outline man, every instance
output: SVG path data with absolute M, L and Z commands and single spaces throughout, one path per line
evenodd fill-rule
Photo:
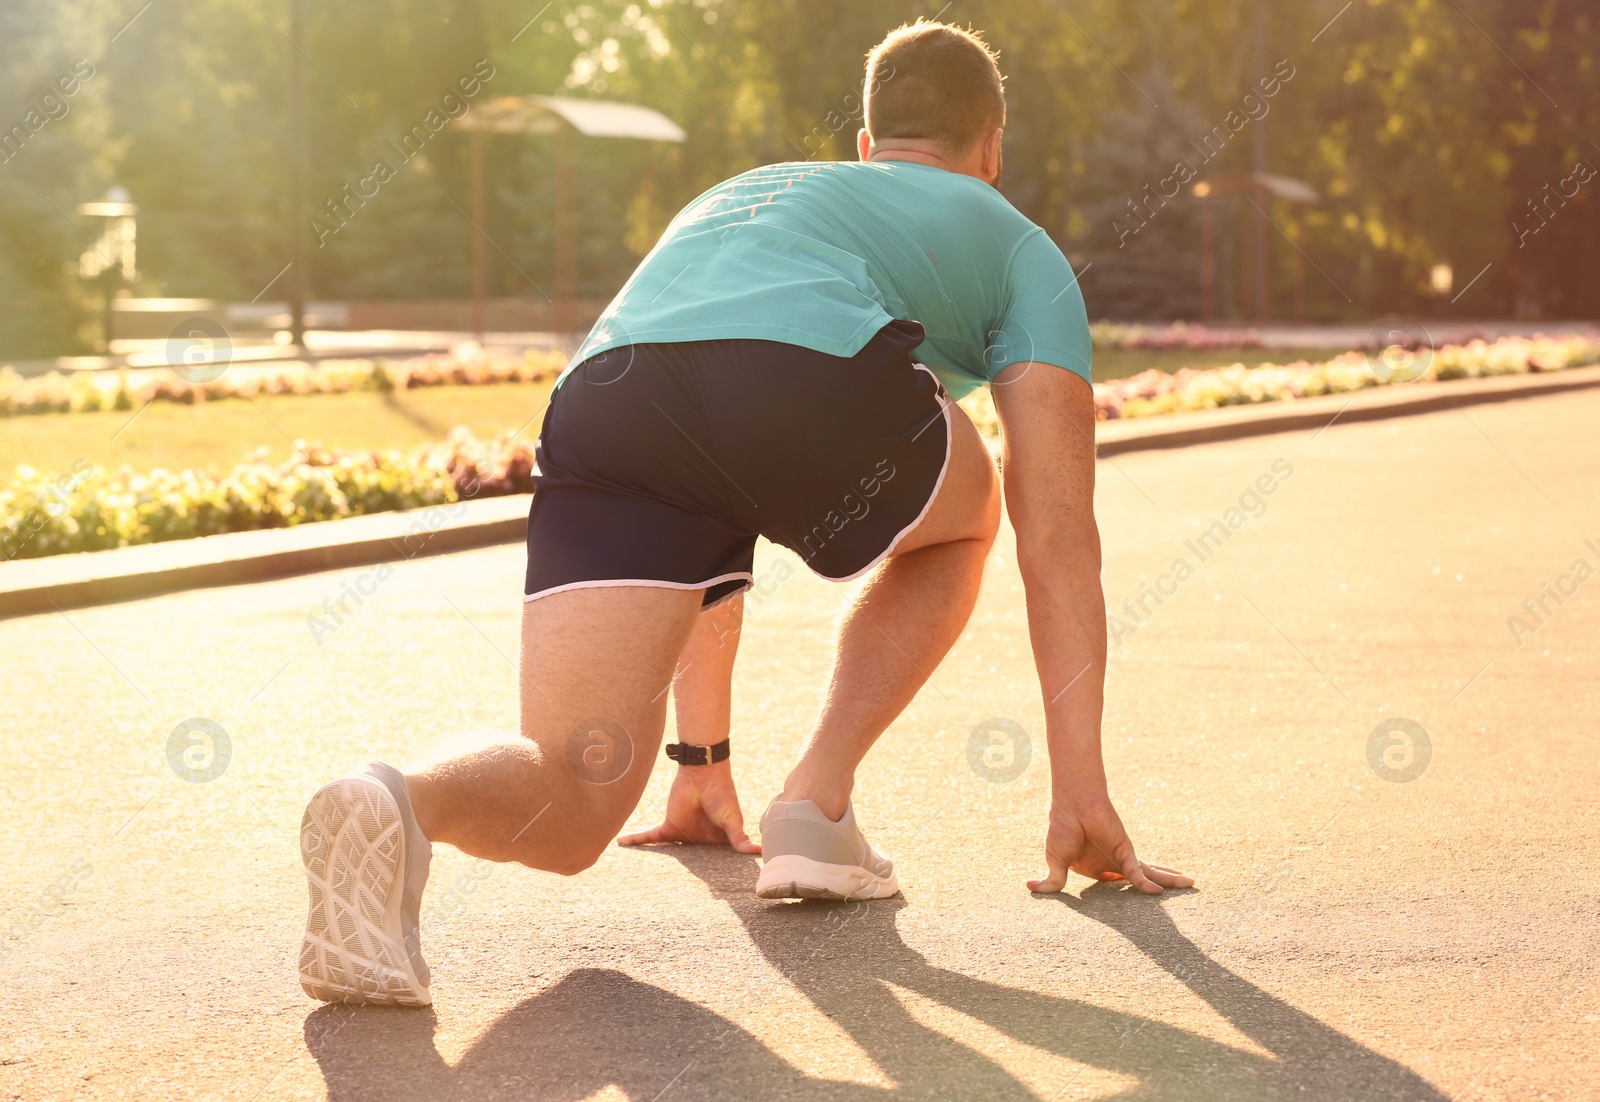
M 1075 276 L 1055 244 L 998 194 L 1005 101 L 995 56 L 975 33 L 924 20 L 891 33 L 869 56 L 859 163 L 779 164 L 747 172 L 704 194 L 676 218 L 599 321 L 555 391 L 539 438 L 539 482 L 530 516 L 523 630 L 520 736 L 474 732 L 439 746 L 405 772 L 374 762 L 323 787 L 309 802 L 301 838 L 312 903 L 299 964 L 304 988 L 316 999 L 419 1005 L 431 1001 L 416 921 L 433 841 L 482 857 L 573 875 L 593 864 L 633 811 L 651 772 L 671 686 L 685 743 L 667 750 L 680 764 L 663 826 L 621 840 L 725 842 L 751 853 L 726 758 L 735 633 L 758 534 L 794 549 L 819 575 L 839 580 L 868 576 L 841 625 L 828 694 L 799 761 L 762 819 L 763 868 L 754 890 L 763 897 L 879 898 L 899 891 L 891 862 L 865 842 L 849 805 L 855 767 L 955 642 L 971 612 L 1000 516 L 1000 484 L 986 445 L 951 398 L 991 382 L 1004 438 L 1004 488 L 1014 526 L 1047 725 L 1053 795 L 1039 892 L 1060 891 L 1070 870 L 1156 892 L 1193 883 L 1177 872 L 1141 863 L 1108 797 L 1099 744 L 1106 643 L 1098 535 L 1093 515 L 1094 428 L 1088 328 Z

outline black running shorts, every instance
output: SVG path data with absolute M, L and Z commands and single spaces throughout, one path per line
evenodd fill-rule
M 924 337 L 920 324 L 901 321 L 886 326 L 854 357 L 842 358 L 763 339 L 631 345 L 584 360 L 555 390 L 537 444 L 538 470 L 527 535 L 526 600 L 577 588 L 628 585 L 704 590 L 706 607 L 750 586 L 758 535 L 793 549 L 818 575 L 846 581 L 874 567 L 925 514 L 944 477 L 950 444 L 949 399 L 931 371 L 910 357 Z

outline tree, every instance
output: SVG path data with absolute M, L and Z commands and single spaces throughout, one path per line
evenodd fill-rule
M 672 212 L 724 177 L 770 161 L 853 157 L 865 53 L 889 28 L 933 11 L 902 0 L 596 0 L 539 9 L 520 0 L 357 0 L 309 9 L 304 42 L 287 42 L 287 0 L 206 0 L 153 5 L 135 17 L 106 0 L 15 0 L 0 10 L 0 126 L 20 119 L 79 56 L 97 67 L 60 121 L 49 121 L 0 167 L 0 354 L 68 351 L 87 307 L 72 265 L 84 241 L 64 212 L 120 181 L 140 205 L 141 290 L 153 294 L 251 299 L 289 262 L 286 75 L 295 48 L 308 57 L 312 161 L 309 197 L 312 293 L 327 298 L 462 296 L 467 292 L 470 191 L 466 141 L 443 129 L 414 157 L 391 152 L 481 60 L 494 68 L 480 95 L 550 93 L 629 100 L 654 106 L 686 127 L 686 144 L 653 150 L 629 141 L 579 141 L 582 293 L 602 297 L 620 284 Z M 1600 169 L 1600 49 L 1590 0 L 1315 0 L 1269 6 L 1268 70 L 1286 63 L 1295 74 L 1216 156 L 1190 160 L 1201 176 L 1248 172 L 1250 135 L 1267 133 L 1269 171 L 1308 180 L 1325 201 L 1292 211 L 1270 203 L 1271 313 L 1288 314 L 1296 248 L 1305 251 L 1310 316 L 1593 314 L 1600 306 L 1593 256 L 1600 206 L 1586 172 Z M 1260 95 L 1251 39 L 1256 0 L 1053 0 L 956 9 L 946 18 L 973 19 L 1000 50 L 1010 101 L 1003 192 L 1075 259 L 1092 314 L 1156 317 L 1197 313 L 1199 242 L 1191 180 L 1158 205 L 1147 188 L 1171 186 L 1175 164 Z M 498 137 L 489 142 L 488 256 L 491 293 L 534 295 L 554 282 L 549 142 Z M 1256 212 L 1239 199 L 1218 207 L 1220 244 L 1234 249 Z M 1428 288 L 1431 267 L 1453 264 L 1458 290 L 1481 272 L 1468 294 L 1437 297 Z M 359 200 L 345 189 L 372 178 L 379 160 L 391 170 L 374 195 Z M 1129 201 L 1147 212 L 1131 234 Z
M 80 331 L 85 293 L 76 275 L 76 258 L 90 243 L 93 227 L 78 228 L 73 206 L 103 191 L 114 150 L 108 140 L 108 118 L 95 29 L 106 15 L 100 0 L 14 0 L 0 8 L 0 350 L 17 357 L 53 355 L 84 348 L 86 335 Z

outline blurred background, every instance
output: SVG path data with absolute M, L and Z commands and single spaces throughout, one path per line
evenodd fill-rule
M 0 561 L 315 521 L 528 489 L 539 418 L 570 352 L 676 211 L 726 177 L 764 163 L 854 158 L 865 53 L 892 28 L 922 16 L 980 28 L 1000 53 L 1010 96 L 1002 191 L 1061 246 L 1078 271 L 1093 325 L 1096 412 L 1109 420 L 1498 374 L 1547 372 L 1600 364 L 1600 282 L 1593 263 L 1600 213 L 1600 14 L 1588 0 L 1139 0 L 910 3 L 897 0 L 345 0 L 6 0 L 0 7 L 0 541 Z M 965 404 L 985 432 L 996 428 L 982 391 Z
M 1600 692 L 1600 275 L 1600 2 L 1555 0 L 0 0 L 0 702 L 0 801 L 18 817 L 0 847 L 0 1098 L 989 1098 L 1510 1100 L 1600 1097 L 1597 865 L 1596 705 Z M 1002 528 L 970 628 L 860 773 L 863 822 L 905 869 L 908 898 L 881 907 L 773 906 L 749 896 L 753 859 L 620 851 L 577 880 L 491 865 L 439 844 L 423 917 L 439 1012 L 370 1015 L 305 1001 L 291 971 L 305 898 L 294 859 L 306 797 L 349 761 L 407 760 L 442 731 L 515 726 L 517 693 L 541 674 L 516 662 L 534 442 L 569 352 L 677 210 L 718 181 L 766 162 L 853 159 L 866 50 L 919 15 L 983 29 L 1010 89 L 1002 192 L 1072 259 L 1090 312 L 1108 623 L 1104 743 L 1115 798 L 1145 854 L 1201 875 L 1202 891 L 1156 904 L 1103 885 L 1050 899 L 1024 893 L 1052 785 L 1014 532 Z M 732 758 L 752 821 L 809 728 L 846 592 L 811 578 L 791 551 L 762 544 L 739 657 Z M 998 451 L 998 416 L 983 387 L 961 405 Z M 670 774 L 659 770 L 632 825 L 653 823 Z
M 472 171 L 468 131 L 447 126 L 406 162 L 393 151 L 452 92 L 474 110 L 494 96 L 535 94 L 620 101 L 650 107 L 683 128 L 683 142 L 581 138 L 572 143 L 579 299 L 606 300 L 685 201 L 730 174 L 771 161 L 853 157 L 864 52 L 900 21 L 933 15 L 982 28 L 1001 52 L 1010 101 L 1003 191 L 1075 261 L 1094 317 L 1161 321 L 1204 317 L 1225 321 L 1369 319 L 1386 315 L 1538 321 L 1592 317 L 1600 308 L 1592 251 L 1600 225 L 1588 165 L 1600 164 L 1599 14 L 1584 0 L 1335 0 L 1267 5 L 1248 0 L 959 2 L 946 5 L 836 0 L 675 0 L 545 4 L 522 0 L 357 0 L 294 11 L 290 0 L 6 0 L 0 29 L 0 360 L 93 351 L 101 337 L 104 272 L 88 275 L 80 257 L 106 226 L 77 206 L 112 196 L 136 207 L 137 263 L 113 295 L 285 305 L 294 283 L 295 234 L 303 234 L 304 294 L 315 304 L 465 301 L 472 294 Z M 485 296 L 547 306 L 557 287 L 555 135 L 495 135 L 484 142 Z M 303 86 L 305 170 L 300 220 L 293 220 L 296 79 Z M 394 175 L 357 208 L 338 198 L 383 160 Z M 471 98 L 458 86 L 482 61 L 493 74 Z M 548 328 L 538 313 L 510 314 L 511 328 Z M 348 308 L 331 305 L 328 327 L 349 325 Z M 1179 189 L 1171 174 L 1185 162 L 1196 174 Z M 1193 186 L 1206 179 L 1224 183 L 1203 200 Z M 389 328 L 394 310 L 368 315 Z

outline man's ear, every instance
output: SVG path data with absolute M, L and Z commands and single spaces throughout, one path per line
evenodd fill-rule
M 1001 162 L 1001 145 L 1004 132 L 1003 128 L 997 127 L 989 132 L 982 141 L 982 170 L 984 178 L 991 181 L 995 180 L 999 173 Z
M 868 132 L 865 128 L 858 129 L 858 159 L 861 161 L 866 161 L 870 159 L 872 144 L 871 138 Z

